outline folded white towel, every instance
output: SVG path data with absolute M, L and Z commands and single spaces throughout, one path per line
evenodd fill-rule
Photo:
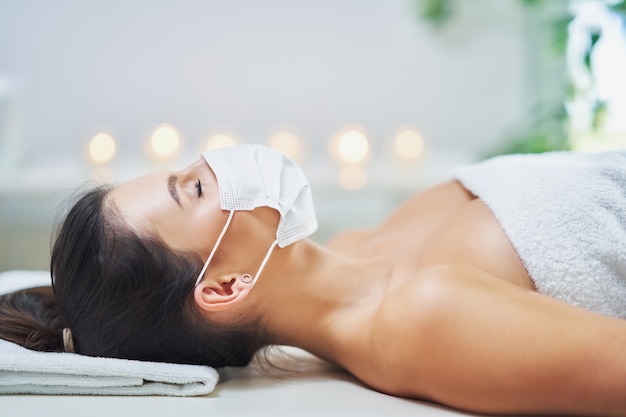
M 27 288 L 51 285 L 51 280 L 50 273 L 46 271 L 13 270 L 0 273 L 0 295 L 16 291 Z
M 0 394 L 54 394 L 123 395 L 156 395 L 185 396 L 204 395 L 212 392 L 218 380 L 217 370 L 207 366 L 188 365 L 90 357 L 72 353 L 39 352 L 30 350 L 4 340 L 0 340 Z M 47 271 L 10 271 L 0 274 L 0 293 L 11 291 L 35 285 L 45 285 L 50 283 Z

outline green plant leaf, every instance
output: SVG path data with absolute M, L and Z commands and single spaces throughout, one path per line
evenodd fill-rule
M 602 33 L 600 28 L 593 28 L 590 32 L 590 38 L 591 48 L 595 47 L 596 43 L 598 42 L 601 37 L 601 35 Z
M 595 47 L 597 43 L 601 37 L 601 30 L 598 28 L 591 28 L 588 34 L 589 36 L 589 44 L 585 51 L 583 59 L 584 60 L 584 64 L 587 69 L 590 73 L 593 72 L 591 60 L 591 56 Z
M 453 0 L 415 0 L 415 4 L 419 17 L 438 26 L 444 24 L 449 19 L 453 12 L 454 7 Z
M 595 131 L 599 130 L 605 123 L 608 111 L 608 106 L 606 101 L 602 101 L 598 100 L 594 105 L 592 111 L 593 114 L 592 119 L 592 129 Z
M 566 50 L 569 37 L 569 27 L 574 17 L 570 13 L 554 18 L 551 20 L 548 27 L 550 36 L 550 49 L 555 53 L 559 55 L 564 55 Z
M 541 0 L 521 0 L 521 3 L 525 6 L 530 7 L 534 7 L 542 4 L 544 2 Z
M 585 66 L 589 72 L 592 72 L 591 65 L 591 46 L 590 46 L 588 47 L 587 47 L 584 54 L 583 61 Z
M 608 7 L 615 13 L 622 14 L 622 15 L 626 15 L 626 0 L 623 0 L 619 2 Z

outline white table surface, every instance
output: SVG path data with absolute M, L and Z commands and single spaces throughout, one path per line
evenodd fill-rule
M 224 375 L 213 393 L 199 397 L 128 397 L 17 395 L 0 396 L 0 416 L 55 417 L 144 416 L 148 417 L 171 416 L 251 416 L 255 417 L 270 416 L 413 416 L 436 417 L 471 416 L 475 415 L 453 410 L 439 405 L 394 397 L 376 392 L 365 387 L 351 376 L 338 371 L 329 371 L 324 373 L 294 377 L 276 377 L 241 375 Z

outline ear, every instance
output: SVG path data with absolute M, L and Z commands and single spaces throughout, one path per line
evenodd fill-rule
M 223 311 L 232 307 L 240 303 L 246 296 L 249 292 L 251 286 L 242 282 L 237 275 L 230 274 L 214 279 L 204 279 L 198 284 L 194 290 L 194 300 L 196 305 L 203 311 L 212 312 Z

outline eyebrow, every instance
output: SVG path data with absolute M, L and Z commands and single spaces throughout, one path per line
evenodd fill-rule
M 176 186 L 178 179 L 175 175 L 170 175 L 168 178 L 167 185 L 169 193 L 174 200 L 177 204 L 178 206 L 182 207 L 178 193 Z

